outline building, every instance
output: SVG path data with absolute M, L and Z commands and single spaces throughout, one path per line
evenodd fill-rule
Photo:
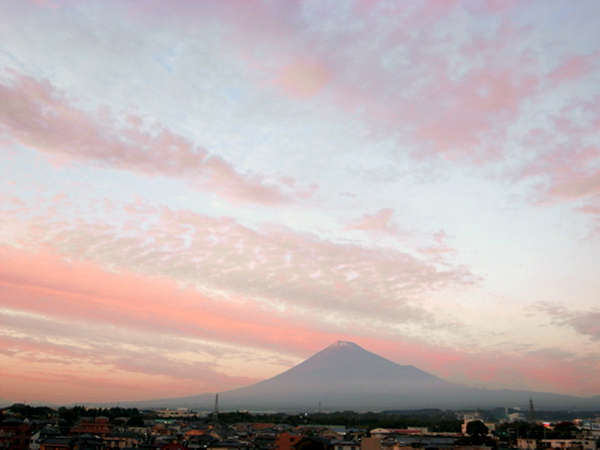
M 29 448 L 30 435 L 31 431 L 29 423 L 16 419 L 11 418 L 0 423 L 0 448 L 9 448 L 12 450 L 28 450 Z
M 40 443 L 40 450 L 60 450 L 71 449 L 71 437 L 65 436 L 53 436 L 55 437 L 50 437 L 46 439 Z
M 381 450 L 382 448 L 381 438 L 375 437 L 365 437 L 361 439 L 360 446 L 361 450 Z
M 293 446 L 303 437 L 300 435 L 287 432 L 285 432 L 278 434 L 275 443 L 274 450 L 293 450 Z
M 357 441 L 343 440 L 332 440 L 331 443 L 333 450 L 360 450 L 360 443 L 356 442 Z
M 102 436 L 108 435 L 112 431 L 109 422 L 109 418 L 100 416 L 94 419 L 89 417 L 85 417 L 80 420 L 80 422 L 71 429 L 71 434 L 86 434 Z
M 334 450 L 330 440 L 325 438 L 313 436 L 303 436 L 300 440 L 293 445 L 293 450 Z

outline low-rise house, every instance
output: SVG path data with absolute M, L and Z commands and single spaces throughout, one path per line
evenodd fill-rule
M 555 449 L 562 449 L 585 450 L 597 450 L 598 444 L 596 440 L 592 439 L 544 439 L 540 441 L 540 447 L 544 448 Z
M 360 443 L 356 441 L 346 440 L 332 440 L 331 443 L 333 450 L 360 450 Z
M 71 437 L 65 436 L 55 436 L 53 437 L 49 437 L 40 443 L 40 450 L 63 450 L 71 448 Z
M 103 441 L 106 448 L 112 449 L 114 448 L 118 449 L 122 449 L 136 447 L 142 442 L 143 438 L 139 435 L 135 433 L 127 432 L 120 433 L 112 433 L 109 435 L 103 437 Z
M 111 432 L 111 428 L 109 422 L 109 418 L 100 416 L 95 418 L 85 417 L 81 418 L 78 424 L 71 428 L 71 434 L 87 434 L 101 436 L 107 435 Z
M 361 439 L 360 444 L 361 450 L 382 450 L 382 442 L 381 438 L 372 436 L 370 437 L 365 437 Z
M 293 445 L 293 450 L 334 450 L 330 440 L 322 437 L 316 436 L 303 436 L 297 443 Z
M 32 434 L 30 440 L 29 446 L 29 450 L 40 450 L 41 444 L 43 442 L 49 438 L 54 437 L 60 435 L 58 427 L 50 425 L 46 425 L 41 429 Z
M 530 439 L 520 438 L 518 439 L 517 440 L 517 448 L 521 450 L 533 450 L 537 449 L 537 440 L 535 439 Z
M 160 450 L 183 450 L 187 449 L 181 444 L 177 443 L 169 443 L 162 445 L 160 448 Z
M 243 441 L 231 439 L 226 439 L 226 440 L 215 442 L 211 444 L 211 445 L 207 447 L 210 450 L 249 450 L 251 446 L 247 441 Z
M 252 440 L 256 449 L 261 450 L 273 450 L 275 447 L 277 435 L 275 432 L 260 432 L 255 435 Z
M 15 418 L 10 418 L 0 423 L 0 448 L 8 448 L 16 450 L 28 450 L 31 431 L 29 423 Z
M 382 441 L 382 446 L 384 450 L 402 450 L 406 448 L 426 448 L 449 449 L 456 447 L 457 438 L 449 437 L 429 435 L 397 435 L 390 436 Z
M 277 435 L 274 446 L 275 450 L 292 450 L 294 445 L 303 437 L 299 434 L 296 434 L 288 432 L 283 432 Z
M 193 435 L 188 437 L 185 442 L 188 449 L 195 449 L 199 450 L 202 449 L 206 449 L 219 440 L 209 434 L 203 434 L 201 435 Z
M 103 440 L 100 436 L 88 434 L 84 434 L 72 437 L 71 442 L 71 450 L 103 450 L 104 448 Z

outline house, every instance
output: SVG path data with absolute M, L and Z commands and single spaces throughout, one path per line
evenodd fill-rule
M 182 445 L 178 443 L 167 443 L 169 444 L 165 444 L 160 447 L 161 450 L 185 450 L 185 447 Z
M 517 441 L 517 448 L 518 448 L 522 450 L 535 450 L 537 447 L 537 443 L 536 439 L 531 439 L 519 438 Z
M 313 436 L 304 436 L 292 446 L 294 450 L 334 450 L 330 440 L 325 438 Z
M 244 441 L 241 441 L 233 439 L 226 439 L 226 440 L 215 442 L 206 447 L 210 450 L 249 450 L 250 446 L 248 442 Z
M 283 432 L 278 434 L 275 440 L 274 449 L 277 450 L 293 450 L 293 446 L 303 437 L 301 435 L 288 432 Z
M 360 450 L 360 443 L 350 440 L 332 440 L 331 443 L 333 450 Z
M 375 437 L 364 437 L 363 439 L 362 437 L 360 444 L 361 450 L 381 450 L 382 448 L 381 438 Z
M 3 421 L 0 425 L 0 446 L 16 450 L 28 450 L 30 437 L 30 424 L 17 419 L 12 418 Z
M 40 444 L 40 450 L 62 450 L 71 448 L 71 437 L 65 436 L 53 436 L 55 437 L 50 437 L 44 440 Z
M 71 450 L 104 450 L 104 444 L 102 438 L 99 436 L 88 434 L 80 434 L 82 435 L 71 437 Z
M 120 433 L 112 433 L 109 435 L 103 437 L 103 440 L 105 447 L 110 449 L 115 448 L 121 449 L 126 448 L 133 448 L 138 446 L 142 441 L 142 437 L 136 433 L 126 432 Z
M 219 440 L 209 434 L 194 434 L 186 437 L 186 443 L 188 449 L 206 449 Z
M 100 416 L 95 418 L 95 419 L 88 417 L 81 418 L 80 422 L 71 429 L 71 434 L 86 434 L 102 436 L 106 435 L 110 433 L 111 429 L 108 418 Z
M 551 449 L 565 449 L 588 450 L 597 450 L 598 444 L 596 440 L 590 439 L 544 439 L 539 442 L 541 443 L 540 447 Z

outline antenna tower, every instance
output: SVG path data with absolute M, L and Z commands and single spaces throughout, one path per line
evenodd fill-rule
M 216 393 L 215 398 L 214 408 L 213 415 L 213 420 L 216 422 L 218 422 L 219 407 L 219 395 L 220 394 Z
M 528 416 L 529 421 L 533 423 L 534 422 L 536 421 L 536 417 L 535 413 L 534 404 L 532 399 L 530 396 L 529 403 L 529 409 Z

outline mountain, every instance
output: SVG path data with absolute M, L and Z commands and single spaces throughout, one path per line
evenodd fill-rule
M 373 404 L 383 402 L 391 391 L 410 391 L 437 388 L 448 383 L 411 365 L 400 365 L 374 354 L 351 342 L 338 341 L 294 367 L 274 377 L 250 386 L 238 389 L 221 394 L 223 405 L 230 403 L 239 405 L 252 404 L 262 408 L 287 405 L 292 408 L 316 408 L 318 404 L 336 406 L 340 408 L 350 408 L 366 402 Z
M 441 408 L 457 409 L 524 406 L 528 404 L 529 397 L 533 398 L 538 409 L 600 409 L 600 397 L 586 398 L 539 392 L 477 389 L 451 383 L 410 365 L 400 365 L 366 350 L 352 342 L 338 341 L 299 364 L 276 376 L 249 386 L 220 393 L 219 399 L 222 409 L 279 410 L 314 410 L 320 405 L 327 410 L 375 410 L 398 409 Z M 134 403 L 138 406 L 184 406 L 211 410 L 214 399 L 214 393 L 188 397 Z

